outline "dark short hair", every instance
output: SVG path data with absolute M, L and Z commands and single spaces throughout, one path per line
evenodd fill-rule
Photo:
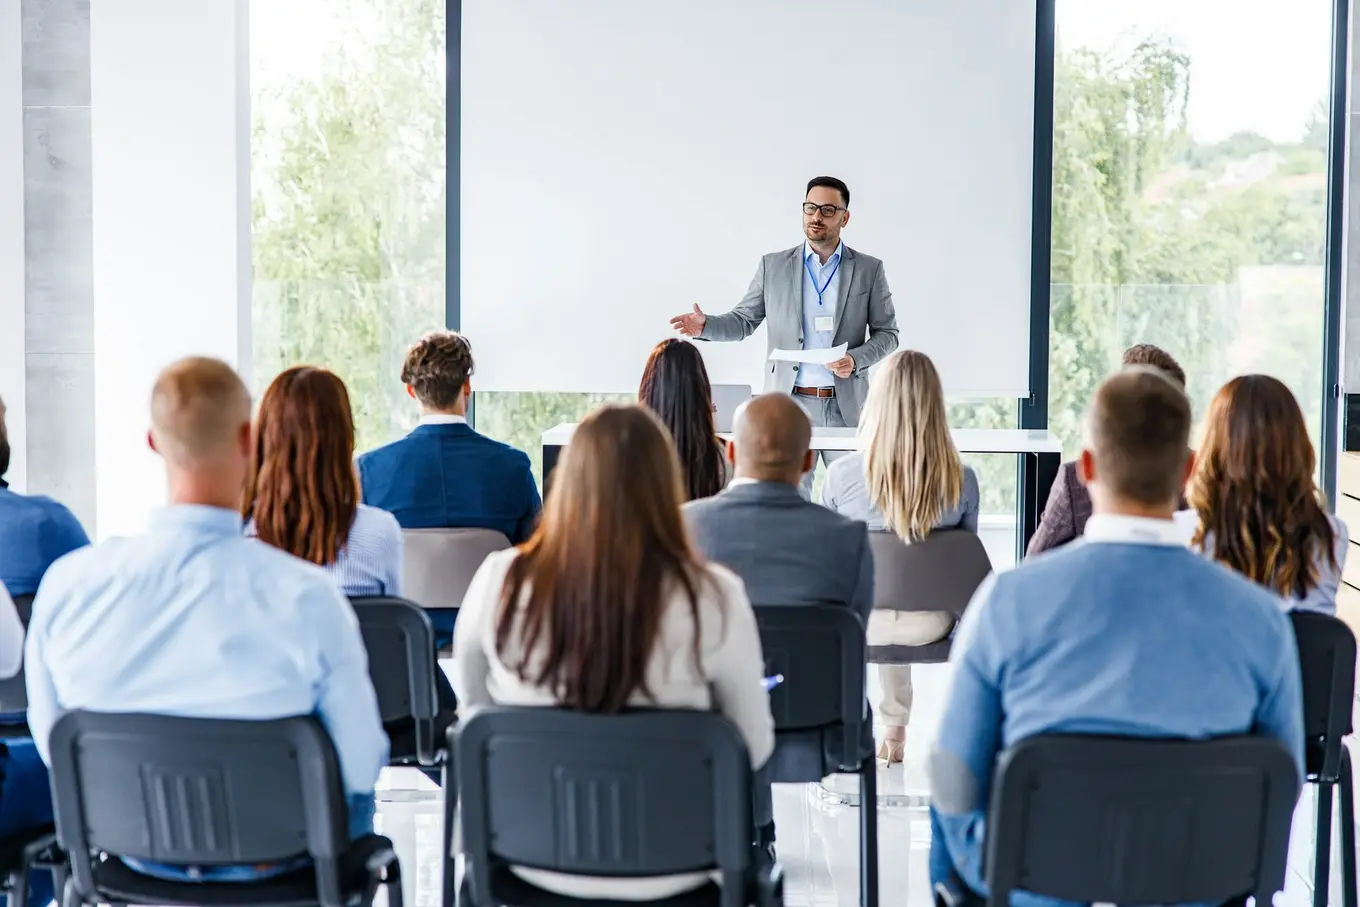
M 1125 350 L 1122 356 L 1123 367 L 1138 366 L 1150 366 L 1162 370 L 1183 388 L 1187 385 L 1186 375 L 1179 363 L 1167 352 L 1154 344 L 1140 343 Z
M 1166 505 L 1175 501 L 1181 490 L 1184 469 L 1189 451 L 1191 416 L 1190 404 L 1184 392 L 1164 370 L 1145 366 L 1132 366 L 1106 379 L 1098 389 L 1088 417 L 1089 446 L 1096 462 L 1096 478 L 1102 485 L 1121 498 L 1152 506 Z
M 817 176 L 809 181 L 805 193 L 805 197 L 814 187 L 824 187 L 836 190 L 840 193 L 843 199 L 844 206 L 848 208 L 850 201 L 850 192 L 846 184 L 840 179 L 829 176 Z
M 419 402 L 428 407 L 444 411 L 456 403 L 463 388 L 474 369 L 470 345 L 466 338 L 457 332 L 444 330 L 429 332 L 412 346 L 405 357 L 400 377 L 402 382 L 412 387 Z

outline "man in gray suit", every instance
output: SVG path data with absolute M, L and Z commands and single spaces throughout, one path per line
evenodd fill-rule
M 726 454 L 737 469 L 727 488 L 716 496 L 687 503 L 682 511 L 697 550 L 708 559 L 726 566 L 742 578 L 750 601 L 756 605 L 840 604 L 852 608 L 866 624 L 873 605 L 874 570 L 866 523 L 853 521 L 802 498 L 797 490 L 801 476 L 813 467 L 809 419 L 792 398 L 784 394 L 764 394 L 739 409 Z M 806 762 L 821 767 L 821 755 L 781 746 L 765 769 L 764 778 L 806 777 Z M 773 845 L 773 822 L 768 783 L 755 784 L 755 810 L 763 845 Z M 868 733 L 865 746 L 872 753 L 872 733 Z
M 802 210 L 805 242 L 793 248 L 764 255 L 744 299 L 727 314 L 706 315 L 696 303 L 692 312 L 671 319 L 671 325 L 685 336 L 714 341 L 738 341 L 746 338 L 768 318 L 768 349 L 827 349 L 846 342 L 847 355 L 827 366 L 784 362 L 767 362 L 765 392 L 794 393 L 815 426 L 855 426 L 868 389 L 867 370 L 898 347 L 898 332 L 893 304 L 882 261 L 844 246 L 840 232 L 849 222 L 850 191 L 841 180 L 823 175 L 809 181 Z M 803 483 L 804 497 L 811 493 L 811 472 Z M 844 452 L 823 452 L 824 461 L 829 462 Z

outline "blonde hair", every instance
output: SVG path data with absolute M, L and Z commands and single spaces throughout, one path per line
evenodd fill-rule
M 882 512 L 886 526 L 907 542 L 922 540 L 939 522 L 946 510 L 957 505 L 963 493 L 963 467 L 949 431 L 941 380 L 930 358 L 919 351 L 903 350 L 888 357 L 876 368 L 860 421 L 860 441 L 865 453 L 865 480 L 871 502 Z
M 159 452 L 168 460 L 183 466 L 211 461 L 230 449 L 241 427 L 250 421 L 250 395 L 242 380 L 230 366 L 219 360 L 203 357 L 191 357 L 174 362 L 160 374 L 154 386 L 151 403 L 152 431 Z

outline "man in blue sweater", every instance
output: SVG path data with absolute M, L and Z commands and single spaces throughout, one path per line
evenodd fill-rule
M 1271 593 L 1189 551 L 1171 519 L 1193 462 L 1188 448 L 1191 409 L 1183 391 L 1156 370 L 1136 368 L 1112 376 L 1098 390 L 1087 420 L 1087 441 L 1077 472 L 1091 494 L 1094 510 L 1083 539 L 985 581 L 960 624 L 951 659 L 953 675 L 937 744 L 930 758 L 932 801 L 931 882 L 966 886 L 985 896 L 982 868 L 989 788 L 999 751 L 1026 738 L 1044 733 L 1077 733 L 1199 739 L 1252 732 L 1276 738 L 1290 750 L 1303 777 L 1301 672 L 1291 626 Z M 1021 892 L 1012 904 L 1053 904 L 1052 900 Z
M 77 519 L 67 507 L 48 497 L 40 495 L 24 495 L 10 490 L 3 478 L 10 464 L 11 450 L 6 429 L 4 402 L 0 399 L 0 581 L 12 596 L 30 595 L 35 593 L 46 570 L 55 561 L 66 554 L 90 544 L 86 533 Z

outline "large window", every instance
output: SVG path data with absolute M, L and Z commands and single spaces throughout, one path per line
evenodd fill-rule
M 445 0 L 257 0 L 251 4 L 252 164 L 254 291 L 253 328 L 254 384 L 261 391 L 281 368 L 300 363 L 325 365 L 341 375 L 350 387 L 361 451 L 389 440 L 414 423 L 416 414 L 398 379 L 404 349 L 424 331 L 445 326 Z
M 1327 0 L 1282 0 L 1252 4 L 1166 0 L 1058 0 L 1057 9 L 1050 374 L 1050 425 L 1072 454 L 1080 443 L 1080 419 L 1099 380 L 1118 365 L 1121 350 L 1136 342 L 1154 342 L 1171 352 L 1186 369 L 1191 402 L 1200 416 L 1217 388 L 1234 375 L 1251 372 L 1271 373 L 1289 385 L 1305 410 L 1316 441 L 1321 420 L 1325 224 L 1331 3 Z

